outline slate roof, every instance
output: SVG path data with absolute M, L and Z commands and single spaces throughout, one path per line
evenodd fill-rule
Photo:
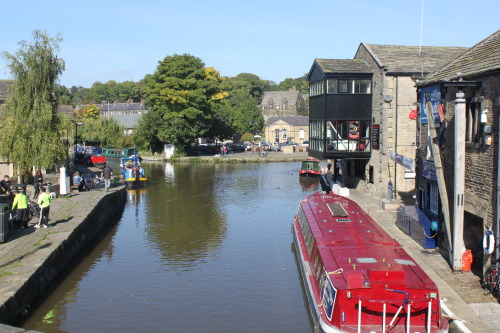
M 461 47 L 413 46 L 385 45 L 369 44 L 362 42 L 358 48 L 355 57 L 356 58 L 361 47 L 365 47 L 380 67 L 385 69 L 388 74 L 402 74 L 417 75 L 430 73 L 465 52 L 469 48 Z
M 136 114 L 130 113 L 132 114 L 121 114 L 107 115 L 104 117 L 113 118 L 119 123 L 119 124 L 124 126 L 128 129 L 133 129 L 137 127 L 138 125 L 139 120 L 142 115 L 143 114 Z
M 0 80 L 0 101 L 4 101 L 7 99 L 8 95 L 8 88 L 16 81 L 14 80 Z
M 266 125 L 269 126 L 276 122 L 280 120 L 282 120 L 288 123 L 293 126 L 309 126 L 309 117 L 305 116 L 285 116 L 283 117 L 269 117 L 266 122 Z
M 419 85 L 427 84 L 440 81 L 456 80 L 461 78 L 465 79 L 477 76 L 486 73 L 500 70 L 500 29 L 494 33 L 469 49 L 461 55 L 426 77 L 424 81 L 419 82 Z
M 297 90 L 290 90 L 288 91 L 265 91 L 261 101 L 261 105 L 267 106 L 269 104 L 268 102 L 271 98 L 275 104 L 281 104 L 286 97 L 286 99 L 289 105 L 296 105 L 299 95 L 302 96 Z
M 315 62 L 321 69 L 325 74 L 330 73 L 334 74 L 335 73 L 373 73 L 372 69 L 361 59 L 315 59 Z
M 144 105 L 145 104 L 139 103 L 112 103 L 108 104 L 97 104 L 96 106 L 102 111 L 130 111 L 143 110 L 147 110 Z

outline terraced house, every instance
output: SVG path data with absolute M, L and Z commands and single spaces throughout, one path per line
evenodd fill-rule
M 464 249 L 471 249 L 474 256 L 473 267 L 480 270 L 491 256 L 499 257 L 498 248 L 499 239 L 500 195 L 499 151 L 500 147 L 499 127 L 500 107 L 500 29 L 447 64 L 418 81 L 419 113 L 417 135 L 418 144 L 416 165 L 417 173 L 418 209 L 440 225 L 437 242 L 443 255 L 448 258 L 454 269 L 461 270 L 461 259 Z

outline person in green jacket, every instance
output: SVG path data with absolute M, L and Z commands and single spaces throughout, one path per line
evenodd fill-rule
M 40 213 L 40 217 L 38 222 L 34 227 L 39 229 L 42 225 L 44 228 L 48 228 L 49 215 L 50 207 L 50 203 L 51 199 L 50 195 L 46 192 L 46 188 L 42 186 L 40 187 L 41 193 L 38 198 L 38 203 L 41 209 Z M 45 224 L 42 223 L 45 221 Z
M 15 195 L 14 200 L 12 206 L 12 212 L 17 206 L 17 210 L 15 216 L 15 220 L 20 221 L 23 228 L 24 229 L 28 228 L 29 213 L 28 204 L 28 199 L 26 195 L 22 192 L 14 191 Z

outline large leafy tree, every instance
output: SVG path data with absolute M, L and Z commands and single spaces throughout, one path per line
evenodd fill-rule
M 160 117 L 150 115 L 150 119 L 154 119 L 159 122 L 152 125 L 157 128 L 156 137 L 143 138 L 149 142 L 160 141 L 174 144 L 180 152 L 185 152 L 193 144 L 196 138 L 205 136 L 210 130 L 214 117 L 214 109 L 227 95 L 221 88 L 220 84 L 223 80 L 217 71 L 210 67 L 206 67 L 200 59 L 189 54 L 168 56 L 160 62 L 154 74 L 146 77 L 146 104 L 151 108 L 149 113 L 158 113 Z M 146 133 L 146 130 L 139 130 L 139 133 Z M 138 127 L 143 126 L 145 122 L 141 122 Z
M 88 145 L 122 147 L 130 146 L 132 142 L 132 138 L 124 135 L 125 127 L 119 124 L 115 119 L 106 117 L 100 117 L 96 119 L 89 119 L 89 118 L 82 120 L 83 125 L 78 130 L 78 139 Z
M 254 74 L 242 73 L 234 77 L 229 77 L 222 85 L 223 89 L 229 93 L 229 95 L 220 108 L 218 113 L 222 115 L 226 119 L 226 123 L 231 125 L 232 133 L 240 136 L 248 132 L 256 134 L 261 133 L 264 124 L 264 120 L 258 104 L 267 83 Z
M 63 139 L 68 138 L 69 120 L 56 112 L 58 104 L 54 90 L 59 76 L 64 71 L 64 61 L 57 56 L 62 38 L 58 35 L 52 37 L 45 33 L 35 29 L 31 43 L 24 41 L 19 42 L 20 47 L 16 54 L 5 52 L 1 54 L 6 60 L 12 76 L 15 80 L 11 93 L 1 111 L 0 118 L 0 155 L 5 156 L 23 169 L 27 169 L 32 166 L 41 167 L 52 167 L 66 158 L 68 143 Z

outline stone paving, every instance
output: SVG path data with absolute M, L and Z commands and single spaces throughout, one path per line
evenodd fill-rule
M 30 278 L 55 249 L 65 242 L 78 225 L 88 216 L 90 210 L 97 205 L 103 197 L 116 191 L 122 190 L 124 186 L 118 186 L 107 192 L 103 190 L 74 193 L 62 196 L 52 200 L 50 213 L 49 228 L 36 229 L 32 227 L 37 223 L 36 217 L 30 220 L 28 229 L 15 230 L 9 234 L 7 241 L 0 244 L 0 307 L 4 305 Z M 25 331 L 11 331 L 9 327 L 0 325 L 0 333 L 9 332 L 21 332 Z

